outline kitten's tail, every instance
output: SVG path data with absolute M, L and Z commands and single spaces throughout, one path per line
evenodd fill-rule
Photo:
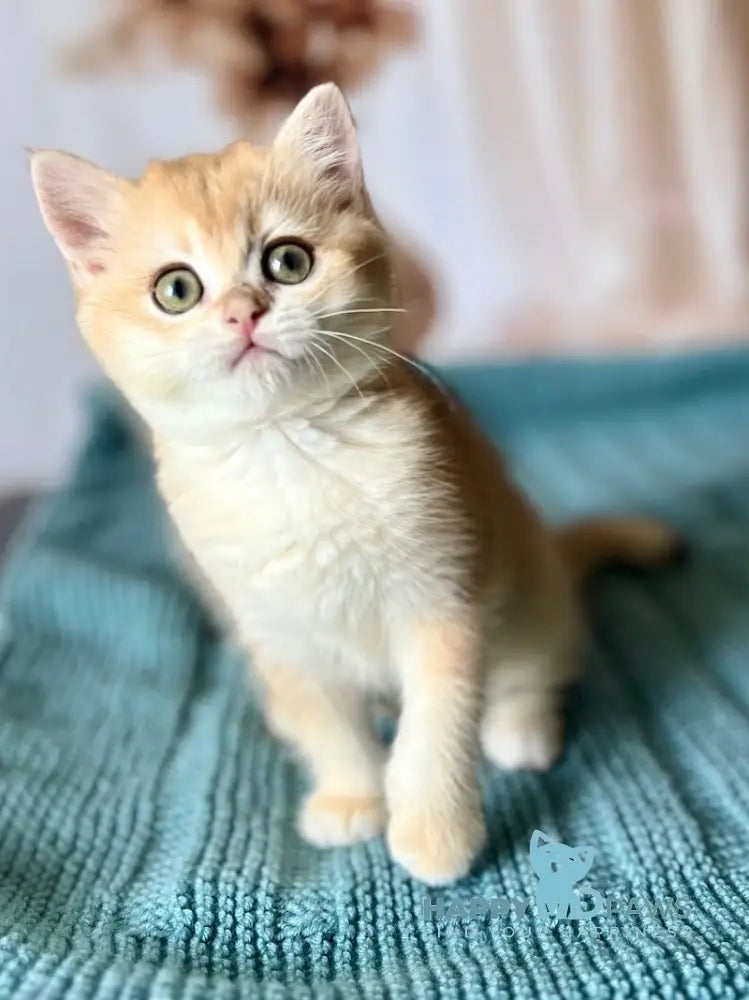
M 580 583 L 604 566 L 621 564 L 638 567 L 658 566 L 677 560 L 686 552 L 684 540 L 665 523 L 652 517 L 618 517 L 585 519 L 557 529 L 556 536 L 565 561 L 576 582 Z

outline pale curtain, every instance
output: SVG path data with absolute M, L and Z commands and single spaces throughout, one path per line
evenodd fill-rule
M 481 0 L 468 4 L 430 4 L 431 13 L 458 38 L 465 94 L 472 98 L 471 138 L 498 230 L 510 233 L 519 293 L 471 345 L 523 351 L 563 348 L 594 350 L 652 344 L 663 347 L 749 333 L 749 278 L 747 238 L 747 140 L 746 115 L 749 3 L 744 0 Z

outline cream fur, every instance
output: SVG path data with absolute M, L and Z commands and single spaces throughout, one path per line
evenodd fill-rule
M 388 246 L 365 191 L 351 117 L 339 91 L 329 85 L 311 92 L 267 151 L 239 142 L 220 153 L 151 165 L 138 182 L 124 181 L 58 152 L 35 153 L 31 169 L 43 214 L 72 271 L 82 332 L 103 366 L 147 421 L 153 433 L 159 488 L 207 586 L 248 650 L 266 692 L 269 726 L 298 749 L 314 780 L 298 821 L 303 836 L 320 845 L 350 843 L 386 831 L 392 853 L 413 875 L 437 884 L 465 875 L 485 837 L 476 776 L 478 745 L 501 766 L 546 768 L 561 750 L 560 688 L 577 676 L 578 617 L 571 571 L 559 545 L 505 476 L 501 461 L 462 408 L 392 352 L 387 335 L 395 302 Z M 171 262 L 191 266 L 204 282 L 204 299 L 180 317 L 161 314 L 149 296 L 154 274 Z M 271 286 L 259 265 L 264 244 L 281 237 L 301 239 L 315 251 L 315 265 L 308 279 L 296 286 Z M 221 321 L 221 303 L 238 289 L 268 308 L 256 327 L 255 342 L 276 353 L 253 352 L 235 368 L 239 334 Z M 664 531 L 642 538 L 637 521 L 617 534 L 616 554 L 655 560 L 665 555 L 673 539 Z M 371 702 L 382 695 L 402 704 L 398 733 L 389 755 L 372 733 Z M 566 537 L 571 558 L 587 566 L 606 557 L 605 530 L 596 525 L 594 557 L 585 552 L 585 530 Z

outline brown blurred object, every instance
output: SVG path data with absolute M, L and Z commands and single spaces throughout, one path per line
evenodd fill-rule
M 143 51 L 146 43 L 161 42 L 176 61 L 204 71 L 214 82 L 220 105 L 244 127 L 251 125 L 256 133 L 261 121 L 298 100 L 314 84 L 331 80 L 350 90 L 369 76 L 392 49 L 411 44 L 415 35 L 415 18 L 410 8 L 377 0 L 123 0 L 115 6 L 108 21 L 66 53 L 65 68 L 78 72 L 109 71 L 116 64 L 126 64 Z

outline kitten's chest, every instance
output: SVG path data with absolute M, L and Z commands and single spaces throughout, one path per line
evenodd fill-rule
M 364 451 L 345 451 L 332 442 L 301 427 L 296 436 L 268 435 L 249 446 L 220 456 L 203 455 L 164 461 L 160 468 L 160 486 L 183 540 L 241 628 L 255 635 L 285 628 L 326 628 L 366 636 L 368 622 L 376 632 L 375 621 L 401 559 L 399 548 L 398 488 L 377 456 Z

